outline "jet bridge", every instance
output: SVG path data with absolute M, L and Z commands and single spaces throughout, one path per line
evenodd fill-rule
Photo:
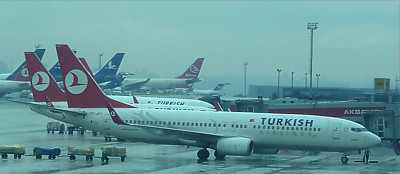
M 383 140 L 386 140 L 391 142 L 393 147 L 393 149 L 396 154 L 396 155 L 400 155 L 400 142 L 399 144 L 400 136 L 400 118 L 399 116 L 395 114 L 393 110 L 381 110 L 379 111 L 371 111 L 363 112 L 363 116 L 364 126 L 370 131 L 374 133 L 378 136 Z

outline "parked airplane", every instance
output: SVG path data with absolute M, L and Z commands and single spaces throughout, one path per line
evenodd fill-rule
M 110 98 L 103 94 L 93 78 L 80 63 L 67 45 L 57 44 L 57 51 L 61 67 L 69 109 L 57 109 L 58 112 L 62 112 L 66 117 L 79 118 L 82 125 L 108 133 L 112 135 L 130 140 L 149 143 L 193 146 L 201 148 L 196 155 L 201 159 L 206 159 L 210 156 L 207 148 L 215 149 L 215 158 L 223 158 L 227 155 L 246 156 L 256 153 L 264 154 L 266 150 L 278 148 L 285 149 L 323 151 L 334 151 L 343 152 L 360 150 L 378 145 L 381 141 L 379 137 L 368 131 L 360 124 L 347 120 L 330 117 L 290 114 L 249 113 L 239 112 L 195 112 L 151 110 L 137 108 L 133 106 Z M 348 159 L 344 154 L 341 159 L 342 163 L 347 163 Z
M 198 77 L 204 60 L 204 58 L 198 58 L 183 74 L 175 78 L 151 78 L 143 79 L 129 78 L 125 78 L 123 82 L 122 83 L 121 90 L 124 91 L 136 90 L 140 89 L 145 90 L 157 90 L 155 89 L 161 90 L 172 89 L 180 87 L 185 87 L 189 85 L 201 81 Z
M 210 90 L 206 90 L 194 89 L 188 91 L 189 94 L 192 95 L 196 95 L 205 97 L 214 96 L 221 96 L 223 95 L 221 91 L 226 84 L 231 84 L 229 83 L 219 83 L 216 87 Z
M 26 67 L 26 62 L 23 62 L 14 72 L 7 76 L 4 80 L 0 80 L 0 97 L 3 97 L 5 94 L 30 89 L 28 74 L 28 71 Z M 36 49 L 34 53 L 41 59 L 42 59 L 45 49 Z
M 25 55 L 28 68 L 32 75 L 30 79 L 33 94 L 34 102 L 28 102 L 15 101 L 22 103 L 31 105 L 31 110 L 38 113 L 57 120 L 70 124 L 81 126 L 79 123 L 80 121 L 75 118 L 65 117 L 62 113 L 51 110 L 54 108 L 67 108 L 67 105 L 64 91 L 60 89 L 54 79 L 44 67 L 34 53 L 27 52 Z M 176 99 L 145 97 L 123 96 L 111 96 L 111 97 L 134 105 L 141 108 L 151 109 L 168 110 L 207 111 L 214 111 L 216 109 L 208 107 L 210 104 L 202 101 L 183 99 Z M 111 137 L 107 136 L 106 141 L 111 141 Z M 138 105 L 139 101 L 146 104 L 143 104 Z

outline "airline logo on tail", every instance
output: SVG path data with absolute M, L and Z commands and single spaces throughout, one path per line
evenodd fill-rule
M 107 64 L 108 65 L 103 68 L 108 69 L 116 69 L 117 67 L 115 64 L 114 66 L 112 61 L 108 61 L 110 62 Z
M 21 71 L 21 75 L 26 78 L 29 77 L 28 69 L 26 67 Z
M 35 73 L 32 78 L 32 84 L 35 90 L 36 89 L 38 91 L 43 91 L 47 89 L 49 85 L 50 79 L 48 75 L 44 72 L 43 71 L 39 71 Z
M 70 93 L 75 94 L 81 94 L 87 87 L 88 83 L 88 79 L 85 73 L 82 71 L 78 69 L 74 69 L 70 71 L 67 73 L 65 80 L 66 87 Z

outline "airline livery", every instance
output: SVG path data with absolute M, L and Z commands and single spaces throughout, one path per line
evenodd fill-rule
M 121 90 L 126 91 L 141 89 L 148 90 L 156 90 L 154 89 L 162 90 L 173 89 L 177 88 L 186 87 L 189 85 L 201 81 L 198 77 L 204 60 L 204 58 L 199 58 L 195 60 L 195 61 L 184 73 L 179 76 L 175 78 L 153 78 L 143 79 L 127 78 L 126 77 L 122 83 Z
M 54 79 L 44 67 L 34 53 L 28 51 L 25 55 L 28 69 L 32 74 L 31 78 L 30 76 L 34 102 L 24 104 L 31 104 L 31 109 L 36 112 L 54 119 L 67 123 L 77 125 L 76 122 L 81 120 L 71 117 L 65 117 L 62 113 L 54 111 L 55 108 L 67 108 L 65 93 L 58 86 Z M 203 101 L 183 99 L 163 98 L 144 97 L 126 96 L 110 96 L 113 98 L 141 108 L 165 110 L 172 110 L 203 111 L 215 111 L 212 105 Z M 81 87 L 87 84 L 87 80 L 73 80 L 68 83 L 69 88 L 77 90 L 79 92 Z M 80 71 L 75 71 L 71 73 L 73 79 L 78 79 Z M 179 103 L 184 105 L 163 105 L 157 103 L 168 103 L 166 102 L 175 103 Z M 88 66 L 86 69 L 91 70 Z
M 57 112 L 62 112 L 65 117 L 78 118 L 81 125 L 106 132 L 117 137 L 150 143 L 165 144 L 171 144 L 200 147 L 197 155 L 199 159 L 207 159 L 210 155 L 208 149 L 213 149 L 215 158 L 223 158 L 227 155 L 246 156 L 255 153 L 262 154 L 271 149 L 283 149 L 329 151 L 343 152 L 360 150 L 378 145 L 381 141 L 379 137 L 368 131 L 360 124 L 347 120 L 337 118 L 307 115 L 258 113 L 228 112 L 203 112 L 169 111 L 149 109 L 142 109 L 110 98 L 103 94 L 93 78 L 80 63 L 67 45 L 57 43 L 56 48 L 66 89 L 68 109 L 57 109 Z M 79 81 L 86 79 L 79 86 L 67 85 L 69 81 Z M 342 163 L 347 163 L 348 159 L 344 154 L 341 159 Z

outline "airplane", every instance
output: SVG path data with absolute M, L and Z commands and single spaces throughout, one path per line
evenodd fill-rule
M 373 147 L 381 143 L 381 139 L 376 135 L 368 131 L 363 125 L 347 120 L 338 118 L 308 115 L 289 114 L 231 112 L 203 112 L 169 111 L 149 109 L 143 109 L 106 97 L 93 78 L 75 56 L 66 44 L 56 44 L 57 52 L 66 89 L 67 104 L 69 108 L 57 109 L 57 112 L 61 112 L 64 116 L 79 119 L 81 125 L 105 132 L 115 136 L 129 140 L 158 144 L 168 144 L 200 147 L 197 156 L 200 160 L 207 160 L 210 155 L 208 148 L 214 150 L 214 156 L 218 159 L 223 159 L 226 155 L 243 156 L 254 154 L 263 154 L 270 149 L 306 150 L 342 152 L 355 151 Z M 342 164 L 349 162 L 345 152 L 341 159 Z
M 122 91 L 128 91 L 141 89 L 144 90 L 161 90 L 172 89 L 180 87 L 185 87 L 189 85 L 201 81 L 198 77 L 204 60 L 204 58 L 197 58 L 194 63 L 189 66 L 184 73 L 179 76 L 175 78 L 152 78 L 142 79 L 130 78 L 126 77 L 122 83 L 121 88 Z
M 7 76 L 4 80 L 0 80 L 0 97 L 3 97 L 5 94 L 30 89 L 29 81 L 28 74 L 29 76 L 26 66 L 26 62 L 23 62 L 15 71 Z M 45 51 L 45 49 L 36 49 L 34 53 L 38 56 L 41 61 Z M 5 74 L 2 75 L 6 76 Z
M 226 84 L 231 84 L 229 83 L 219 83 L 216 87 L 211 90 L 207 90 L 193 89 L 188 91 L 188 94 L 193 95 L 197 95 L 205 97 L 210 96 L 221 96 L 223 95 L 221 91 Z
M 57 83 L 47 70 L 44 67 L 34 53 L 26 52 L 25 54 L 28 70 L 31 72 L 30 81 L 32 88 L 34 102 L 13 101 L 31 105 L 31 110 L 38 113 L 46 116 L 69 124 L 78 125 L 74 120 L 69 118 L 58 112 L 56 112 L 51 108 L 67 108 L 67 105 L 64 91 L 60 89 Z M 201 111 L 216 111 L 211 104 L 203 101 L 183 99 L 163 98 L 146 97 L 124 96 L 110 96 L 113 98 L 138 106 L 139 102 L 144 104 L 140 104 L 139 107 L 149 109 L 176 110 Z M 81 59 L 85 67 L 89 70 L 89 68 L 85 60 Z M 106 135 L 106 141 L 111 141 L 111 137 Z

